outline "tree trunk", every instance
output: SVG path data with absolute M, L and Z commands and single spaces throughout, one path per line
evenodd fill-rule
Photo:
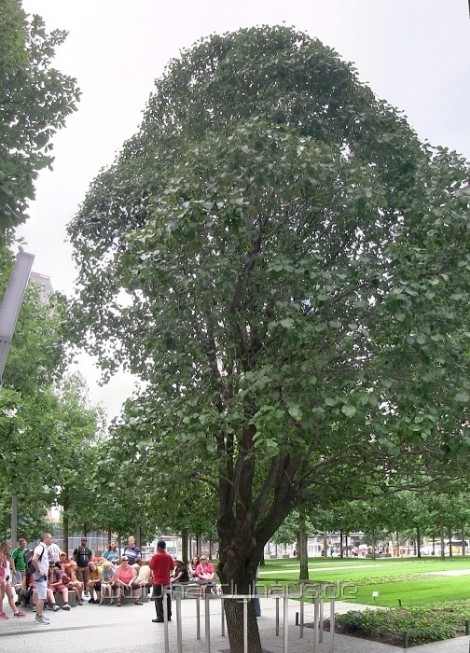
M 297 551 L 300 566 L 299 577 L 300 580 L 309 580 L 308 557 L 307 535 L 306 526 L 306 519 L 305 515 L 302 511 L 299 516 L 299 525 Z
M 254 550 L 249 551 L 247 545 L 243 553 L 237 548 L 237 557 L 226 554 L 226 549 L 221 552 L 221 562 L 219 568 L 219 575 L 222 585 L 223 594 L 251 595 L 255 583 L 257 566 L 260 557 L 260 551 L 257 555 Z M 224 600 L 225 611 L 230 649 L 230 653 L 245 653 L 243 638 L 244 626 L 243 622 L 244 606 L 243 600 Z M 247 613 L 248 653 L 262 653 L 262 647 L 255 614 L 253 602 L 249 600 Z
M 181 532 L 182 546 L 182 558 L 185 562 L 189 561 L 189 552 L 188 541 L 189 537 L 188 530 L 184 528 Z
M 62 519 L 63 523 L 63 549 L 67 555 L 67 560 L 69 556 L 69 518 L 68 514 L 69 506 L 68 498 L 66 496 L 63 501 L 63 515 Z
M 243 635 L 244 631 L 243 618 L 244 611 L 243 608 L 243 602 L 235 600 L 228 600 L 224 602 L 230 648 L 230 653 L 243 653 L 244 649 Z M 249 653 L 262 653 L 262 648 L 254 608 L 253 602 L 249 602 L 247 611 L 248 623 L 247 627 L 248 641 L 248 649 Z
M 417 557 L 420 558 L 421 558 L 421 537 L 420 528 L 418 527 L 416 527 L 416 532 L 417 552 Z
M 245 453 L 253 450 L 253 440 L 256 432 L 253 427 L 248 427 L 243 433 L 239 444 L 240 456 L 227 459 L 227 472 L 219 475 L 219 515 L 217 523 L 217 530 L 219 537 L 219 563 L 217 571 L 224 594 L 252 595 L 252 589 L 255 583 L 257 571 L 266 544 L 283 522 L 293 507 L 292 482 L 300 461 L 289 456 L 273 459 L 270 472 L 260 490 L 254 491 L 255 457 Z M 230 653 L 244 653 L 246 644 L 248 653 L 263 653 L 253 601 L 248 601 L 247 618 L 248 642 L 243 643 L 243 625 L 244 605 L 243 601 L 226 599 L 225 606 Z M 227 445 L 225 440 L 221 439 L 219 443 L 222 452 Z M 233 453 L 229 439 L 229 451 Z

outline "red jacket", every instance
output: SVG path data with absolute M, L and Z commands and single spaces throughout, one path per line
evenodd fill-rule
M 149 562 L 150 569 L 152 570 L 152 581 L 154 585 L 170 585 L 170 573 L 174 568 L 174 560 L 169 554 L 162 550 L 157 550 Z

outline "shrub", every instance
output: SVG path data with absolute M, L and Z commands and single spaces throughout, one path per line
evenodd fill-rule
M 419 608 L 376 610 L 368 609 L 362 612 L 355 610 L 342 615 L 337 615 L 336 620 L 338 629 L 341 633 L 385 642 L 401 646 L 404 640 L 404 633 L 408 632 L 408 642 L 410 646 L 448 639 L 465 634 L 465 623 L 470 617 L 470 601 L 455 603 L 451 602 Z

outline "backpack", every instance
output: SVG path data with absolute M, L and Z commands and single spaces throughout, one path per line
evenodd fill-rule
M 32 575 L 37 572 L 37 571 L 32 561 L 33 556 L 34 554 L 34 550 L 32 550 L 28 549 L 25 554 L 25 561 L 27 570 L 30 575 Z M 45 547 L 43 544 L 43 550 L 39 557 L 39 561 L 41 561 L 45 551 Z

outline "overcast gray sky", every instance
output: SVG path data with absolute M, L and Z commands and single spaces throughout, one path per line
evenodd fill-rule
M 58 51 L 54 64 L 61 70 L 76 77 L 83 94 L 79 108 L 54 140 L 55 160 L 53 172 L 44 171 L 38 179 L 36 201 L 31 205 L 30 218 L 20 233 L 26 240 L 25 250 L 36 255 L 34 270 L 50 276 L 55 289 L 72 295 L 75 275 L 65 229 L 84 197 L 88 186 L 101 167 L 109 165 L 124 141 L 136 131 L 155 79 L 161 75 L 168 60 L 203 36 L 261 24 L 287 24 L 318 38 L 356 66 L 361 81 L 368 83 L 377 95 L 403 111 L 421 139 L 449 147 L 470 158 L 470 22 L 466 0 L 22 0 L 25 11 L 43 16 L 48 28 L 66 29 L 70 35 Z M 120 376 L 103 389 L 94 385 L 97 377 L 89 363 L 81 362 L 82 369 L 89 381 L 92 401 L 102 401 L 112 418 L 131 387 L 128 380 Z

